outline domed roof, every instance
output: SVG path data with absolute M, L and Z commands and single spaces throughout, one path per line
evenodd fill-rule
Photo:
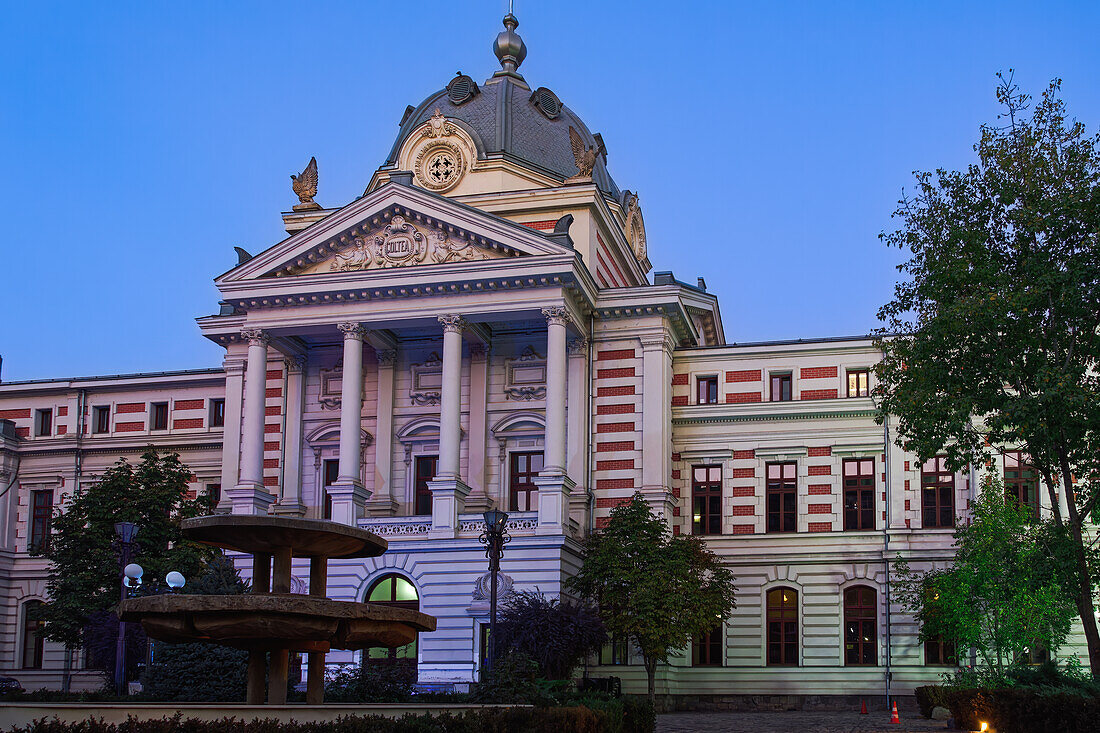
M 519 23 L 509 14 L 504 20 L 506 28 L 495 40 L 494 49 L 503 67 L 479 87 L 470 77 L 460 73 L 444 88 L 432 94 L 415 107 L 410 107 L 401 122 L 400 131 L 387 159 L 389 165 L 396 164 L 400 149 L 410 134 L 430 119 L 437 110 L 468 133 L 476 144 L 478 159 L 501 154 L 533 169 L 565 179 L 578 175 L 579 171 L 572 149 L 570 128 L 575 129 L 585 147 L 603 151 L 603 139 L 592 134 L 582 120 L 551 91 L 542 86 L 532 91 L 517 69 L 526 54 L 526 48 L 514 29 Z M 622 193 L 607 171 L 606 152 L 597 156 L 592 172 L 592 180 L 600 190 L 617 201 L 622 201 Z

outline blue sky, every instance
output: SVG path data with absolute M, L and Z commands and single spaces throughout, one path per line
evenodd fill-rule
M 419 2 L 233 2 L 4 3 L 0 52 L 0 139 L 4 156 L 3 313 L 0 324 L 4 380 L 217 366 L 222 352 L 200 336 L 193 318 L 217 311 L 213 278 L 234 264 L 234 244 L 257 253 L 284 237 L 279 213 L 295 202 L 288 178 L 316 154 L 320 167 L 320 203 L 339 206 L 359 195 L 392 144 L 401 114 L 462 70 L 481 81 L 497 67 L 490 49 L 507 1 Z M 875 311 L 890 295 L 899 256 L 877 241 L 912 170 L 966 165 L 981 122 L 995 121 L 994 72 L 1014 66 L 1018 83 L 1036 94 L 1058 75 L 1070 112 L 1095 131 L 1100 120 L 1099 2 L 628 3 L 519 0 L 515 6 L 529 54 L 521 70 L 533 86 L 546 85 L 606 139 L 612 173 L 621 186 L 640 192 L 653 265 L 691 283 L 700 274 L 719 297 L 729 341 L 849 335 L 875 328 Z

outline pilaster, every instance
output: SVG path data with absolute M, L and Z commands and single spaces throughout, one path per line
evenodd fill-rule
M 273 509 L 274 514 L 293 516 L 305 516 L 306 508 L 301 499 L 302 420 L 303 414 L 306 359 L 306 355 L 297 355 L 283 361 L 287 376 L 286 414 L 281 497 Z
M 567 474 L 577 482 L 570 494 L 570 515 L 583 527 L 587 526 L 588 494 L 590 489 L 587 485 L 587 454 L 588 416 L 590 412 L 588 400 L 588 368 L 589 362 L 588 339 L 578 338 L 568 341 L 567 392 Z
M 488 376 L 491 359 L 490 349 L 487 345 L 474 343 L 470 348 L 470 386 L 468 446 L 468 463 L 467 478 L 472 491 L 466 502 L 466 511 L 483 512 L 491 508 L 493 503 L 489 493 L 486 468 L 487 456 L 487 444 Z
M 642 437 L 642 481 L 641 492 L 652 508 L 666 520 L 671 521 L 675 502 L 671 490 L 671 395 L 673 338 L 663 327 L 658 333 L 642 335 L 641 340 L 643 364 Z
M 392 476 L 393 460 L 393 424 L 395 369 L 397 354 L 396 349 L 378 349 L 375 354 L 378 367 L 377 380 L 377 407 L 373 493 L 367 507 L 370 516 L 392 516 L 397 510 L 398 502 L 395 496 Z
M 236 486 L 239 477 L 241 444 L 243 397 L 244 378 L 246 361 L 238 356 L 228 354 L 222 363 L 226 376 L 225 385 L 225 408 L 223 434 L 221 485 L 223 489 L 221 501 L 215 511 L 228 514 L 232 509 L 226 490 Z

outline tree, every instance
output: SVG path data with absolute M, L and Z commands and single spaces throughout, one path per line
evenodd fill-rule
M 955 534 L 955 557 L 948 568 L 916 572 L 903 559 L 896 562 L 898 599 L 920 621 L 922 642 L 935 637 L 951 641 L 958 650 L 975 649 L 986 669 L 995 672 L 998 679 L 1003 679 L 1004 666 L 1038 644 L 1053 652 L 1064 642 L 1076 610 L 1071 596 L 1061 584 L 1062 578 L 1049 559 L 1060 554 L 1061 535 L 1050 533 L 1046 524 L 1033 521 L 1029 512 L 1014 502 L 1006 502 L 1002 482 L 990 476 L 973 506 L 971 524 L 959 526 Z
M 154 641 L 151 662 L 142 677 L 143 693 L 149 700 L 164 701 L 241 702 L 245 700 L 248 653 L 243 650 L 210 643 L 190 643 L 174 644 Z M 248 586 L 240 577 L 232 562 L 218 551 L 211 559 L 200 576 L 188 582 L 180 592 L 198 595 L 234 595 L 247 592 Z
M 189 498 L 187 486 L 192 474 L 176 454 L 160 455 L 150 446 L 135 466 L 121 458 L 91 485 L 77 487 L 67 505 L 59 508 L 52 525 L 54 530 L 44 554 L 51 563 L 47 578 L 47 601 L 43 609 L 46 637 L 78 649 L 93 635 L 111 638 L 94 640 L 110 658 L 103 661 L 112 664 L 117 623 L 94 623 L 107 618 L 119 601 L 121 576 L 114 524 L 125 520 L 139 525 L 135 561 L 142 565 L 147 579 L 163 578 L 170 570 L 178 570 L 188 577 L 199 577 L 205 562 L 216 551 L 185 539 L 178 526 L 182 519 L 207 514 L 212 510 L 209 497 Z
M 520 591 L 512 594 L 505 603 L 496 626 L 498 648 L 514 650 L 526 654 L 538 664 L 543 677 L 554 680 L 568 679 L 573 669 L 577 667 L 586 655 L 599 649 L 607 640 L 607 634 L 597 613 L 588 606 L 567 599 L 549 598 L 537 591 Z
M 600 616 L 611 636 L 631 640 L 641 652 L 648 679 L 648 698 L 654 702 L 656 664 L 666 661 L 670 652 L 687 646 L 694 636 L 708 632 L 728 616 L 735 606 L 734 576 L 707 547 L 701 538 L 693 536 L 673 536 L 664 522 L 651 512 L 643 497 L 636 493 L 631 500 L 613 509 L 606 527 L 593 533 L 585 543 L 583 567 L 569 582 L 570 586 L 598 605 Z
M 1095 612 L 1095 572 L 1090 566 L 1085 527 L 1097 505 L 1097 472 L 1100 468 L 1100 173 L 1099 136 L 1087 136 L 1083 124 L 1067 120 L 1058 79 L 1051 83 L 1029 116 L 1030 100 L 1007 78 L 999 75 L 998 99 L 1004 109 L 1002 126 L 984 125 L 975 148 L 979 160 L 962 171 L 917 172 L 916 195 L 903 197 L 895 214 L 902 226 L 880 238 L 912 255 L 899 269 L 906 277 L 896 285 L 894 299 L 878 312 L 885 326 L 878 342 L 884 356 L 876 368 L 882 412 L 897 417 L 902 446 L 925 459 L 944 452 L 953 468 L 985 463 L 997 448 L 1020 447 L 1046 483 L 1056 532 L 1066 535 L 1071 552 L 1063 585 L 1073 597 L 1085 634 L 1093 675 L 1100 677 L 1100 639 Z

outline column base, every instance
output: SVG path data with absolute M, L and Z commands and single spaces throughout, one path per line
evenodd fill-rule
M 264 487 L 252 484 L 246 484 L 225 490 L 224 493 L 228 500 L 230 507 L 229 513 L 236 515 L 268 515 L 270 506 L 275 502 L 275 496 Z
M 304 517 L 307 510 L 306 506 L 298 500 L 285 502 L 280 501 L 274 504 L 271 511 L 276 515 L 283 516 Z
M 364 516 L 365 506 L 372 493 L 357 482 L 341 482 L 337 482 L 325 488 L 331 500 L 331 521 L 351 526 L 357 526 L 358 519 Z
M 395 516 L 399 506 L 397 501 L 391 497 L 373 497 L 366 503 L 366 511 L 368 516 L 373 517 L 384 517 Z
M 563 535 L 568 533 L 569 511 L 569 497 L 575 483 L 567 474 L 562 474 L 540 475 L 535 477 L 531 480 L 538 488 L 538 524 L 536 528 L 536 534 L 543 535 L 558 534 Z
M 493 508 L 496 504 L 492 497 L 480 492 L 478 492 L 468 497 L 465 501 L 465 513 L 482 513 Z
M 432 495 L 432 528 L 429 533 L 429 537 L 436 538 L 453 538 L 458 535 L 458 516 L 465 512 L 465 500 L 472 489 L 458 477 L 437 479 L 427 482 Z
M 652 511 L 656 512 L 661 518 L 667 522 L 671 522 L 673 517 L 673 511 L 676 504 L 676 500 L 670 488 L 665 486 L 644 486 L 638 490 L 649 505 Z

